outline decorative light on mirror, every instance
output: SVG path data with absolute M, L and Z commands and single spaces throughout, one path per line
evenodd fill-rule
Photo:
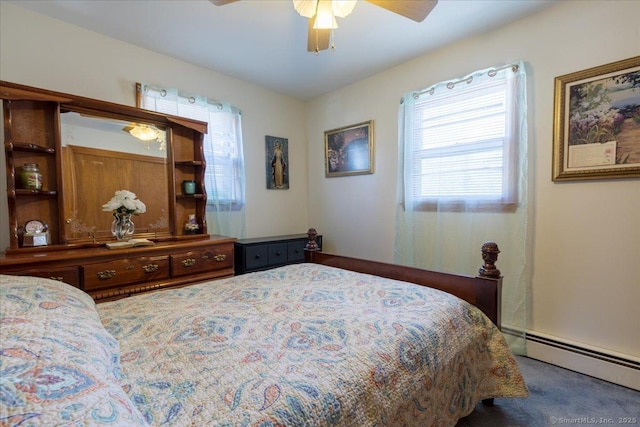
M 131 123 L 122 129 L 124 131 L 141 141 L 148 151 L 150 148 L 150 142 L 156 140 L 159 144 L 159 150 L 164 151 L 166 148 L 166 144 L 165 133 L 152 126 L 144 124 L 135 123 Z

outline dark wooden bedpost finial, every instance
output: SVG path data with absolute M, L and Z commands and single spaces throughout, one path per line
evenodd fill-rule
M 497 244 L 494 242 L 485 242 L 481 248 L 482 256 L 484 262 L 483 266 L 479 270 L 479 274 L 481 277 L 498 278 L 501 276 L 500 270 L 496 268 L 495 263 L 497 261 L 500 251 Z
M 318 244 L 317 246 L 316 240 L 317 232 L 315 228 L 309 228 L 308 233 L 307 231 L 308 239 L 309 239 L 305 247 L 305 250 L 310 251 L 318 251 L 319 249 Z

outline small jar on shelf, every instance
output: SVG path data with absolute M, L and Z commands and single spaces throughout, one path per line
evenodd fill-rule
M 43 182 L 42 178 L 42 174 L 40 172 L 38 164 L 34 163 L 25 163 L 22 168 L 21 177 L 22 186 L 24 189 L 37 190 L 41 190 Z
M 186 195 L 194 195 L 196 192 L 196 184 L 195 180 L 184 180 L 182 184 L 183 184 L 183 193 Z

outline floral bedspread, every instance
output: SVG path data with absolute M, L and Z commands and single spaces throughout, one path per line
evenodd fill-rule
M 99 304 L 97 309 L 107 330 L 119 341 L 121 353 L 122 386 L 147 422 L 155 426 L 419 426 L 453 426 L 460 417 L 469 414 L 480 399 L 495 397 L 521 397 L 528 393 L 515 361 L 500 332 L 479 310 L 448 294 L 427 288 L 314 264 L 296 264 L 272 270 Z
M 69 285 L 47 279 L 0 275 L 0 427 L 108 426 L 131 427 L 148 425 L 120 386 L 120 353 L 118 343 L 103 327 L 96 311 L 94 302 L 89 295 Z

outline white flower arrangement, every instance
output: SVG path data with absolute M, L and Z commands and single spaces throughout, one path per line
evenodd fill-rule
M 137 197 L 134 193 L 127 190 L 120 190 L 115 192 L 114 197 L 101 207 L 103 211 L 114 211 L 124 213 L 124 212 L 136 215 L 146 212 L 146 205 L 141 201 Z

